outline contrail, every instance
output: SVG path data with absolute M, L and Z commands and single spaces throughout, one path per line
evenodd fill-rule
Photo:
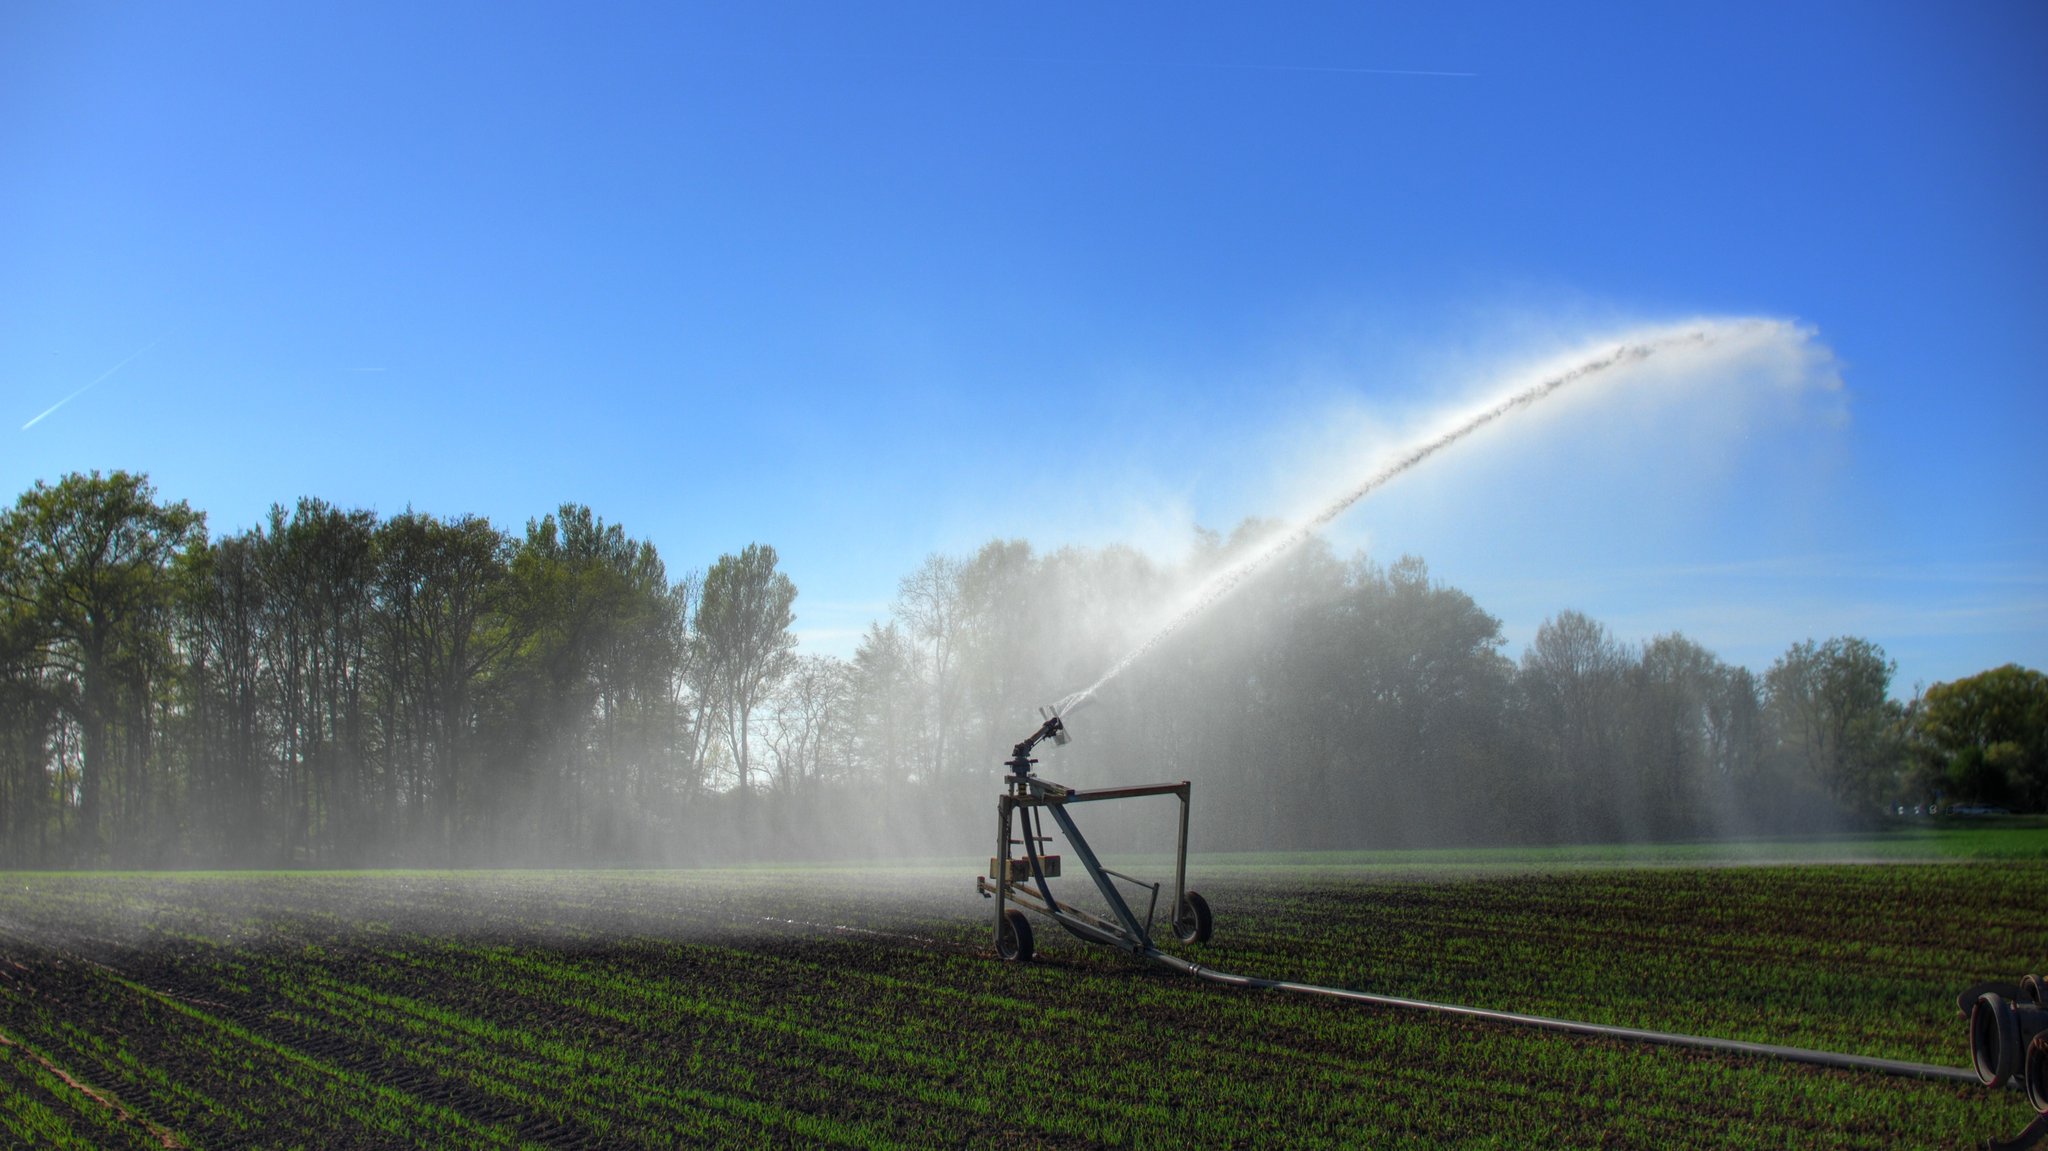
M 885 63 L 909 61 L 943 64 L 1039 65 L 1234 71 L 1251 71 L 1418 77 L 1477 78 L 1479 73 L 1467 71 L 1380 68 L 1248 62 L 1097 58 L 1093 57 L 986 56 L 890 56 L 859 53 L 816 52 L 810 53 L 744 54 L 763 58 Z
M 135 359 L 155 346 L 161 339 L 152 342 L 117 364 L 95 379 L 59 401 L 24 424 L 21 430 L 26 431 L 49 416 L 68 403 L 113 375 Z
M 1305 72 L 1363 75 L 1471 78 L 1479 76 L 1476 72 L 1342 67 L 1328 66 L 1238 63 L 1169 62 L 1158 66 L 1200 69 Z

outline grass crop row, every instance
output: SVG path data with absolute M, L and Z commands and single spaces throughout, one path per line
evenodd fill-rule
M 965 874 L 798 869 L 687 873 L 407 873 L 387 875 L 0 876 L 0 1035 L 0 1102 L 10 1138 L 41 1146 L 144 1146 L 163 1130 L 190 1146 L 1053 1146 L 1404 1146 L 1961 1147 L 2019 1128 L 2024 1105 L 1980 1090 L 1562 1036 L 1391 1009 L 1217 988 L 1043 930 L 1039 963 L 1005 966 L 988 956 L 988 909 Z M 1188 954 L 1225 969 L 1482 1006 L 1960 1065 L 1963 1039 L 1950 997 L 1965 982 L 2025 970 L 2048 899 L 2048 867 L 2006 844 L 2000 861 L 1938 865 L 1613 868 L 1522 863 L 1497 870 L 1309 864 L 1195 869 L 1219 914 L 1216 940 Z M 125 1123 L 94 1098 L 115 1100 L 139 1119 Z

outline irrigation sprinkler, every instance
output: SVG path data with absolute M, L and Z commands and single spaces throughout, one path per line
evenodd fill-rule
M 986 874 L 976 878 L 977 892 L 995 901 L 994 934 L 998 957 L 1015 963 L 1031 960 L 1035 946 L 1028 910 L 1077 936 L 1201 979 L 1233 987 L 1291 992 L 1580 1035 L 1713 1051 L 1918 1079 L 2021 1088 L 2039 1115 L 2011 1140 L 1988 1140 L 1989 1151 L 2025 1151 L 2048 1137 L 2048 981 L 2030 974 L 2017 983 L 1994 982 L 1975 985 L 1958 996 L 1958 1012 L 1970 1022 L 1971 1069 L 1740 1040 L 1657 1031 L 1441 1003 L 1301 982 L 1232 974 L 1163 952 L 1150 941 L 1163 883 L 1151 883 L 1104 867 L 1067 811 L 1071 804 L 1172 794 L 1180 800 L 1180 822 L 1171 900 L 1173 933 L 1183 943 L 1207 942 L 1214 923 L 1204 897 L 1185 887 L 1190 782 L 1078 790 L 1037 777 L 1032 752 L 1048 739 L 1059 747 L 1070 739 L 1059 713 L 1042 711 L 1042 726 L 1014 747 L 998 808 L 998 843 Z M 1053 838 L 1042 831 L 1048 813 L 1111 912 L 1108 919 L 1056 899 L 1050 881 L 1061 877 L 1061 856 L 1040 849 Z M 1150 893 L 1144 918 L 1137 917 L 1115 880 Z
M 1014 746 L 1004 793 L 998 797 L 998 838 L 986 875 L 977 877 L 977 892 L 995 901 L 994 930 L 997 954 L 1005 960 L 1028 961 L 1035 950 L 1029 910 L 1084 940 L 1111 946 L 1145 959 L 1162 957 L 1150 940 L 1164 882 L 1150 882 L 1103 866 L 1067 809 L 1071 804 L 1170 795 L 1180 799 L 1176 863 L 1169 904 L 1173 932 L 1182 943 L 1207 942 L 1214 922 L 1203 896 L 1186 888 L 1187 829 L 1191 784 L 1187 782 L 1088 789 L 1077 789 L 1039 778 L 1030 770 L 1037 762 L 1030 754 L 1047 738 L 1059 747 L 1070 740 L 1059 714 L 1042 712 L 1045 721 L 1029 737 Z M 1061 876 L 1061 856 L 1040 850 L 1052 837 L 1044 833 L 1043 817 L 1048 814 L 1111 913 L 1106 918 L 1055 898 L 1050 881 Z M 1149 894 L 1142 922 L 1118 887 L 1118 880 Z

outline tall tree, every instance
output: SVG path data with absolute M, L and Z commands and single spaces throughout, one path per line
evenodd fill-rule
M 1738 737 L 1724 725 L 1733 720 L 1727 688 L 1728 668 L 1701 644 L 1674 632 L 1650 640 L 1644 647 L 1630 686 L 1631 755 L 1649 801 L 1652 822 L 1659 835 L 1676 835 L 1695 828 L 1709 815 L 1707 802 L 1727 794 L 1725 756 Z
M 189 787 L 194 808 L 195 847 L 206 857 L 233 863 L 253 863 L 262 857 L 269 840 L 265 800 L 270 729 L 261 643 L 266 603 L 255 532 L 217 539 L 210 547 L 190 551 L 184 575 L 184 649 L 187 665 Z
M 61 700 L 82 734 L 76 858 L 87 865 L 99 862 L 106 847 L 105 804 L 110 792 L 117 806 L 113 826 L 133 835 L 151 809 L 149 698 L 152 675 L 163 666 L 164 619 L 174 594 L 173 557 L 204 536 L 204 517 L 182 502 L 161 505 L 145 477 L 120 471 L 105 475 L 70 473 L 53 486 L 38 481 L 0 521 L 0 597 L 25 614 L 33 631 L 28 643 L 32 661 L 61 681 Z M 143 845 L 119 842 L 115 852 L 129 858 Z
M 911 636 L 924 645 L 924 657 L 919 664 L 932 678 L 926 695 L 933 712 L 929 729 L 932 734 L 924 776 L 935 779 L 947 774 L 949 742 L 953 741 L 960 692 L 959 653 L 969 622 L 962 586 L 963 565 L 958 560 L 935 553 L 928 556 L 913 573 L 901 580 L 895 614 L 906 623 Z
M 2013 663 L 1966 678 L 1929 687 L 1913 714 L 1915 731 L 1929 751 L 1949 795 L 1957 800 L 2014 805 L 2037 811 L 2048 805 L 2048 675 Z
M 676 665 L 669 686 L 669 695 L 677 720 L 676 733 L 678 770 L 676 789 L 679 799 L 699 797 L 710 781 L 709 761 L 715 749 L 715 703 L 717 694 L 707 653 L 691 632 L 703 590 L 704 572 L 694 568 L 671 586 L 669 595 Z
M 23 604 L 0 599 L 0 838 L 0 860 L 13 867 L 46 862 L 51 819 L 62 817 L 58 785 L 51 775 L 52 746 L 60 731 L 59 699 L 41 660 L 34 617 Z
M 498 715 L 509 741 L 504 751 L 527 769 L 510 795 L 496 797 L 499 808 L 513 801 L 527 805 L 549 851 L 592 842 L 593 835 L 616 845 L 629 822 L 639 780 L 657 769 L 648 750 L 671 742 L 665 709 L 678 658 L 670 645 L 680 632 L 671 614 L 678 604 L 653 545 L 629 538 L 618 525 L 608 525 L 582 505 L 564 505 L 557 514 L 532 522 L 512 564 L 512 625 L 519 638 L 499 683 Z
M 1897 666 L 1876 643 L 1857 637 L 1834 637 L 1820 644 L 1810 639 L 1794 644 L 1771 666 L 1764 679 L 1779 752 L 1805 767 L 1806 774 L 1840 804 L 1866 803 L 1887 785 L 1886 774 L 1897 765 L 1897 749 L 1891 739 L 1898 714 L 1888 701 L 1889 686 Z
M 796 641 L 789 629 L 794 620 L 793 603 L 798 591 L 788 577 L 776 570 L 777 556 L 774 547 L 752 542 L 739 555 L 723 554 L 706 575 L 697 611 L 695 634 L 714 690 L 737 775 L 737 785 L 743 793 L 752 787 L 751 730 L 754 712 L 786 673 Z
M 279 762 L 287 811 L 283 849 L 288 858 L 356 863 L 372 821 L 364 806 L 370 792 L 368 649 L 375 609 L 374 512 L 342 509 L 307 496 L 289 512 L 274 504 L 256 550 L 264 586 L 266 662 L 274 684 L 280 725 Z
M 787 675 L 768 701 L 772 713 L 767 739 L 773 760 L 770 788 L 783 796 L 793 796 L 807 792 L 829 776 L 841 773 L 846 765 L 846 708 L 848 665 L 830 656 L 794 656 Z
M 1633 830 L 1642 815 L 1637 794 L 1623 775 L 1624 694 L 1635 659 L 1628 646 L 1614 639 L 1604 626 L 1583 613 L 1567 609 L 1541 625 L 1523 657 L 1520 682 L 1530 710 L 1528 720 L 1563 818 L 1561 830 L 1571 837 L 1609 838 Z
M 1017 737 L 1008 730 L 1021 705 L 1028 706 L 1039 675 L 1027 664 L 1032 655 L 1029 638 L 1034 626 L 1035 597 L 1031 593 L 1037 565 L 1029 544 L 1021 540 L 991 540 L 961 567 L 958 579 L 964 612 L 960 671 L 963 727 L 971 744 L 961 749 L 962 761 L 977 768 L 1001 761 L 1002 754 Z
M 488 668 L 509 643 L 512 633 L 504 622 L 511 544 L 499 530 L 477 515 L 443 520 L 408 510 L 378 528 L 378 583 L 385 637 L 384 699 L 387 753 L 396 761 L 386 765 L 387 811 L 404 812 L 411 831 L 430 837 L 444 852 L 455 849 L 465 790 L 477 786 L 468 762 L 477 718 L 477 696 Z
M 1323 615 L 1321 630 L 1335 637 L 1325 673 L 1338 688 L 1326 720 L 1337 733 L 1336 753 L 1349 781 L 1325 807 L 1346 814 L 1346 826 L 1334 830 L 1333 843 L 1354 846 L 1363 832 L 1373 844 L 1422 844 L 1443 831 L 1438 797 L 1448 793 L 1471 797 L 1457 809 L 1460 819 L 1503 821 L 1521 817 L 1508 789 L 1483 778 L 1503 756 L 1501 728 L 1514 668 L 1501 653 L 1500 623 L 1464 593 L 1432 580 L 1422 559 L 1406 555 L 1387 569 L 1362 560 L 1352 565 L 1343 594 Z
M 919 653 L 895 620 L 885 623 L 871 623 L 856 647 L 852 665 L 852 737 L 859 765 L 869 780 L 887 785 L 906 783 L 916 774 L 916 749 L 923 711 L 919 697 L 922 683 L 918 673 Z

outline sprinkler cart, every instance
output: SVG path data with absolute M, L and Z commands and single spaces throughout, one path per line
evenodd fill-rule
M 1031 752 L 1048 737 L 1060 746 L 1070 741 L 1059 715 L 1050 713 L 1037 731 L 1014 747 L 1004 793 L 998 799 L 998 839 L 986 876 L 977 877 L 977 892 L 995 900 L 994 930 L 997 954 L 1005 960 L 1029 961 L 1034 951 L 1033 930 L 1025 909 L 1049 919 L 1081 939 L 1115 947 L 1141 958 L 1163 959 L 1150 938 L 1163 884 L 1141 880 L 1103 866 L 1065 808 L 1074 803 L 1170 795 L 1180 800 L 1178 843 L 1171 901 L 1173 932 L 1182 943 L 1206 943 L 1212 932 L 1211 910 L 1201 895 L 1185 888 L 1190 782 L 1081 790 L 1044 780 L 1031 773 Z M 1048 813 L 1105 902 L 1112 917 L 1107 919 L 1056 899 L 1049 881 L 1061 875 L 1061 857 L 1039 849 L 1053 837 L 1043 834 L 1042 815 Z M 1116 885 L 1117 879 L 1150 893 L 1142 923 Z

